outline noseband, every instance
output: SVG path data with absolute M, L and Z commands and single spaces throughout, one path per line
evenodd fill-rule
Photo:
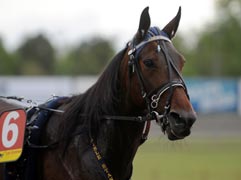
M 166 46 L 166 42 L 172 43 L 165 32 L 161 31 L 158 27 L 151 27 L 146 35 L 146 39 L 137 45 L 136 46 L 133 40 L 129 45 L 132 48 L 128 52 L 129 58 L 130 58 L 129 62 L 129 66 L 131 67 L 133 73 L 136 72 L 141 90 L 142 97 L 145 100 L 148 111 L 152 118 L 156 120 L 161 126 L 163 131 L 165 131 L 166 126 L 169 122 L 168 121 L 167 115 L 170 111 L 171 105 L 171 101 L 173 93 L 175 87 L 179 87 L 183 88 L 189 100 L 189 97 L 185 83 L 181 75 L 177 69 L 175 65 L 171 56 L 170 55 Z M 158 53 L 163 53 L 167 64 L 168 70 L 168 74 L 169 82 L 147 93 L 145 85 L 145 80 L 141 71 L 139 63 L 139 55 L 142 49 L 149 43 L 155 41 L 157 42 L 157 49 Z M 168 94 L 164 109 L 164 114 L 159 114 L 156 110 L 159 104 L 161 98 L 164 93 L 168 91 L 169 89 L 169 94 Z M 178 80 L 172 80 L 172 73 L 173 69 L 180 79 Z

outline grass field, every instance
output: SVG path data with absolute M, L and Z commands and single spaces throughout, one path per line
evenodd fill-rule
M 136 156 L 134 163 L 134 171 L 132 180 L 241 180 L 241 138 L 229 139 L 217 139 L 189 139 L 175 142 L 171 142 L 165 139 L 151 139 L 141 146 Z

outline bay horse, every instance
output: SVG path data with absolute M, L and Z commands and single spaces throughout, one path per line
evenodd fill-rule
M 146 7 L 141 14 L 138 30 L 131 41 L 112 60 L 100 76 L 96 83 L 88 89 L 85 93 L 66 98 L 61 98 L 61 104 L 58 108 L 58 112 L 53 112 L 47 123 L 41 138 L 41 144 L 47 145 L 45 149 L 40 150 L 38 157 L 38 179 L 51 180 L 130 180 L 132 175 L 134 158 L 139 146 L 146 140 L 151 120 L 155 120 L 170 140 L 178 140 L 190 135 L 191 128 L 196 119 L 196 114 L 190 102 L 187 88 L 181 74 L 184 63 L 184 57 L 176 50 L 171 41 L 176 34 L 181 16 L 181 8 L 179 8 L 177 15 L 161 30 L 157 27 L 150 27 L 149 7 Z

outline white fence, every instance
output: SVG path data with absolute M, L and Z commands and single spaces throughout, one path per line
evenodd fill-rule
M 22 97 L 36 101 L 45 101 L 49 99 L 51 95 L 66 96 L 74 94 L 82 93 L 86 90 L 93 84 L 97 81 L 97 76 L 66 77 L 68 76 L 58 76 L 26 77 L 21 77 L 10 76 L 6 77 L 0 77 L 0 96 L 18 96 Z M 188 78 L 186 80 L 192 103 L 196 111 L 203 113 L 228 112 L 238 112 L 241 116 L 241 80 L 231 79 L 218 79 L 196 78 Z
M 50 95 L 66 96 L 74 94 L 82 93 L 88 88 L 96 81 L 97 77 L 93 76 L 75 77 L 57 76 L 29 77 L 20 77 L 10 76 L 8 77 L 0 77 L 0 95 L 3 96 L 18 96 L 22 97 L 22 96 L 27 99 L 39 100 L 43 101 L 48 99 L 52 96 Z

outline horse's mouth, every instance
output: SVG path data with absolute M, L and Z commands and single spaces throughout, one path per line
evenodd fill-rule
M 174 114 L 169 114 L 167 117 L 167 123 L 165 129 L 164 129 L 167 135 L 168 139 L 173 141 L 174 140 L 178 140 L 183 139 L 191 134 L 191 128 L 192 124 L 187 124 L 185 120 Z
M 185 137 L 189 136 L 191 132 L 190 129 L 186 129 L 181 132 L 178 132 L 173 129 L 169 126 L 167 126 L 165 131 L 167 135 L 168 139 L 173 141 L 176 140 L 180 140 L 185 138 Z

